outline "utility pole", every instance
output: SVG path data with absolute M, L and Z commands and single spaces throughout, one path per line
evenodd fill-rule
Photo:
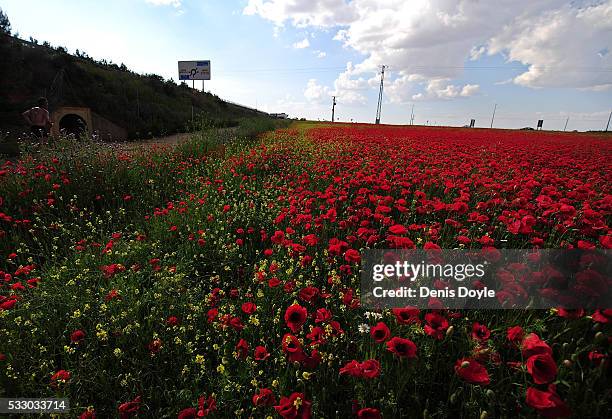
M 332 107 L 332 114 L 331 121 L 332 123 L 335 122 L 335 110 L 336 100 L 336 96 L 333 96 Z
M 414 117 L 414 104 L 413 102 L 411 112 L 410 125 L 413 125 Z
M 378 124 L 380 123 L 381 113 L 382 99 L 383 95 L 384 73 L 385 69 L 387 66 L 382 64 L 381 69 L 381 80 L 380 84 L 378 101 L 376 117 L 375 123 Z
M 497 104 L 495 104 L 492 116 L 490 127 L 491 129 L 493 126 L 493 124 L 496 110 Z
M 607 132 L 609 127 L 611 118 L 612 118 L 612 111 L 611 111 L 608 119 L 605 131 Z
M 568 124 L 569 118 L 568 116 L 565 123 L 564 130 L 562 131 L 566 131 L 566 130 Z

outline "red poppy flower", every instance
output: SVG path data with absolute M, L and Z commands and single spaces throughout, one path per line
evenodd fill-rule
M 134 400 L 121 404 L 118 409 L 120 419 L 127 419 L 137 414 L 140 409 L 141 400 L 141 396 L 137 396 Z
M 85 338 L 85 332 L 81 330 L 76 330 L 71 334 L 70 338 L 72 343 L 78 343 L 82 342 Z
M 58 371 L 52 375 L 51 380 L 51 387 L 55 388 L 59 387 L 60 384 L 64 384 L 68 382 L 69 381 L 71 377 L 71 373 L 68 371 L 64 370 L 60 370 Z
M 536 384 L 545 384 L 554 380 L 557 374 L 557 366 L 551 355 L 547 353 L 543 353 L 534 355 L 528 358 L 526 362 L 527 369 Z
M 408 229 L 404 226 L 400 224 L 396 224 L 390 227 L 389 228 L 389 232 L 394 235 L 402 235 L 407 233 L 408 231 Z
M 232 328 L 238 331 L 240 331 L 244 328 L 244 324 L 243 324 L 241 319 L 237 317 L 233 317 L 230 321 L 230 323 L 229 323 Z
M 344 259 L 345 257 L 346 262 L 351 263 L 360 263 L 361 259 L 360 253 L 357 250 L 353 249 L 348 249 L 345 253 Z
M 251 398 L 254 405 L 258 407 L 261 406 L 271 406 L 276 403 L 276 399 L 272 391 L 267 388 L 263 388 Z
M 318 326 L 314 327 L 313 327 L 311 331 L 306 336 L 307 338 L 311 340 L 310 346 L 311 345 L 320 345 L 325 343 L 326 341 L 325 337 L 326 335 L 324 329 Z
M 477 322 L 474 322 L 473 325 L 472 329 L 472 333 L 471 335 L 473 339 L 480 341 L 484 341 L 488 340 L 490 336 L 490 332 L 488 328 L 484 325 L 481 324 Z
M 378 343 L 382 343 L 390 338 L 390 330 L 384 322 L 380 322 L 373 326 L 370 330 L 370 334 L 373 339 Z
M 357 413 L 357 417 L 360 419 L 381 419 L 382 417 L 379 410 L 374 408 L 361 408 Z
M 567 309 L 560 307 L 557 311 L 557 315 L 564 318 L 571 319 L 577 319 L 582 317 L 586 314 L 584 309 Z
M 488 385 L 490 382 L 489 376 L 486 368 L 473 358 L 464 358 L 456 361 L 455 366 L 455 371 L 460 378 L 469 383 L 479 385 Z
M 303 301 L 307 302 L 311 302 L 318 296 L 320 292 L 318 288 L 310 286 L 301 289 L 298 295 L 298 298 Z
M 94 409 L 93 408 L 89 408 L 83 412 L 79 417 L 79 419 L 96 419 L 96 414 Z
M 271 241 L 276 244 L 280 244 L 284 241 L 285 235 L 283 231 L 276 231 L 271 237 Z
M 178 419 L 196 419 L 197 417 L 197 409 L 192 407 L 191 408 L 187 408 L 180 411 L 178 415 Z
M 209 323 L 212 323 L 217 317 L 218 313 L 218 309 L 217 308 L 213 308 L 207 311 L 207 319 Z
M 411 340 L 399 337 L 392 337 L 387 343 L 387 350 L 391 352 L 400 357 L 409 358 L 415 358 L 417 353 L 417 348 L 415 344 Z
M 362 370 L 361 365 L 358 361 L 354 360 L 352 360 L 339 370 L 340 375 L 349 375 L 356 378 L 361 377 L 362 373 Z
M 9 310 L 13 308 L 16 305 L 17 301 L 16 299 L 9 299 L 1 303 L 0 304 L 0 311 L 5 310 Z
M 519 326 L 516 326 L 508 328 L 507 333 L 507 339 L 515 345 L 519 345 L 522 341 L 524 336 L 524 332 L 522 328 Z
M 611 322 L 612 322 L 612 309 L 608 308 L 610 309 L 599 309 L 594 312 L 592 316 L 593 321 L 600 323 L 607 324 Z
M 304 398 L 303 393 L 294 392 L 288 397 L 282 397 L 278 405 L 273 407 L 280 416 L 286 419 L 311 419 L 311 411 L 312 403 Z
M 244 313 L 248 315 L 252 314 L 256 311 L 257 307 L 255 303 L 251 302 L 245 302 L 247 303 L 243 303 L 241 308 Z
M 258 361 L 262 361 L 267 359 L 270 355 L 270 354 L 264 346 L 257 346 L 254 351 L 254 359 Z
M 449 326 L 448 320 L 443 316 L 436 312 L 432 312 L 425 315 L 425 320 L 427 324 L 424 326 L 424 330 L 428 335 L 433 337 L 437 339 L 442 339 L 444 336 Z
M 198 417 L 205 417 L 217 410 L 216 409 L 216 400 L 211 396 L 206 397 L 203 394 L 198 401 L 198 414 L 197 412 Z
M 362 374 L 361 372 L 362 377 L 370 379 L 378 377 L 380 374 L 380 363 L 375 359 L 370 359 L 361 363 L 360 368 L 361 366 Z
M 239 358 L 243 359 L 246 358 L 247 354 L 248 354 L 249 346 L 247 341 L 241 338 L 237 344 L 236 345 L 236 350 Z
M 420 322 L 418 317 L 420 310 L 415 307 L 408 306 L 401 308 L 393 308 L 392 311 L 396 318 L 397 323 L 402 325 L 413 324 L 419 324 Z
M 603 361 L 607 362 L 608 356 L 608 355 L 601 353 L 598 351 L 590 351 L 588 355 L 588 358 L 594 366 L 599 366 Z
M 162 347 L 162 341 L 159 339 L 153 339 L 147 346 L 147 348 L 152 355 L 159 353 Z
M 315 314 L 315 323 L 325 322 L 330 320 L 332 316 L 332 314 L 328 309 L 324 308 L 318 308 Z
M 300 362 L 305 359 L 305 355 L 301 344 L 299 340 L 294 336 L 290 334 L 284 334 L 282 341 L 282 350 L 286 355 L 289 361 L 294 362 Z
M 556 392 L 556 389 L 554 385 L 549 385 L 548 389 L 544 391 L 531 387 L 527 389 L 526 398 L 526 403 L 537 410 L 539 414 L 546 418 L 554 418 L 567 417 L 571 415 L 571 412 L 569 408 Z
M 287 308 L 284 317 L 286 324 L 291 331 L 295 333 L 301 329 L 307 318 L 307 310 L 303 307 L 298 304 L 293 304 Z
M 304 236 L 303 241 L 306 245 L 311 246 L 315 246 L 317 245 L 319 240 L 318 239 L 314 234 L 309 234 L 311 235 Z
M 548 344 L 540 339 L 536 334 L 532 333 L 524 338 L 522 342 L 521 349 L 524 360 L 534 355 L 541 354 L 547 354 L 552 355 L 552 350 Z

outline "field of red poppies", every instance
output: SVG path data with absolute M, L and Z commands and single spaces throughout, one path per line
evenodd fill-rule
M 394 418 L 610 417 L 612 402 L 610 357 L 612 308 L 589 310 L 539 310 L 457 311 L 406 307 L 374 312 L 361 307 L 359 270 L 364 249 L 407 248 L 612 248 L 612 145 L 607 137 L 582 134 L 446 128 L 303 124 L 270 133 L 253 142 L 238 140 L 213 148 L 214 138 L 196 138 L 175 148 L 123 153 L 97 147 L 64 144 L 1 166 L 0 179 L 0 397 L 69 397 L 72 417 L 88 418 L 173 417 Z

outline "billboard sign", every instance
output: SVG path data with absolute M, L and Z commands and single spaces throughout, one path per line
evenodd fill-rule
M 210 60 L 204 60 L 202 61 L 178 61 L 179 76 L 179 80 L 211 80 L 211 71 Z

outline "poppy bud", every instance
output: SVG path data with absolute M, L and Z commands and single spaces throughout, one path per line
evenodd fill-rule
M 568 360 L 570 359 L 565 359 L 562 363 L 565 367 L 569 368 L 573 365 L 572 361 Z
M 453 335 L 454 331 L 454 327 L 452 324 L 446 331 L 446 337 L 451 337 Z
M 493 390 L 489 389 L 486 392 L 487 397 L 491 398 L 489 399 L 494 399 L 495 397 L 495 392 Z M 486 411 L 485 412 L 486 414 Z
M 482 411 L 481 416 L 480 414 L 480 419 L 486 419 L 490 416 L 489 415 L 487 411 Z
M 600 331 L 595 334 L 595 340 L 601 343 L 607 342 L 606 341 L 607 339 L 603 332 Z

